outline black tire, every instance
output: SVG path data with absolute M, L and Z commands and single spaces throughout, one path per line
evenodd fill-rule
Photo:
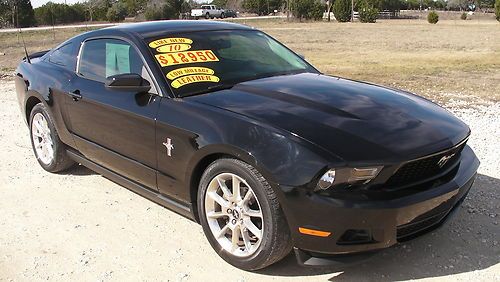
M 225 14 L 223 13 L 222 12 L 220 18 L 223 19 L 225 18 Z
M 45 106 L 41 103 L 34 106 L 30 114 L 29 126 L 30 134 L 30 138 L 32 146 L 33 151 L 39 163 L 43 169 L 49 172 L 54 173 L 62 171 L 70 168 L 76 164 L 67 154 L 66 149 L 66 145 L 60 140 L 52 118 Z M 53 144 L 53 150 L 54 154 L 51 162 L 47 164 L 41 161 L 41 160 L 37 153 L 33 139 L 33 117 L 38 113 L 42 114 L 45 118 L 47 122 L 48 126 L 50 130 L 50 134 Z
M 286 256 L 291 250 L 292 246 L 292 242 L 288 225 L 282 210 L 276 194 L 264 177 L 254 168 L 245 162 L 235 159 L 224 158 L 215 161 L 206 169 L 201 178 L 198 193 L 198 210 L 202 227 L 209 242 L 218 255 L 233 266 L 246 270 L 258 270 L 277 262 Z M 205 196 L 210 182 L 213 178 L 222 173 L 232 173 L 244 179 L 252 189 L 262 209 L 263 221 L 265 227 L 261 241 L 259 246 L 254 253 L 246 257 L 238 257 L 225 250 L 215 238 L 208 224 L 205 208 Z
M 210 19 L 210 14 L 207 12 L 205 15 L 205 19 Z

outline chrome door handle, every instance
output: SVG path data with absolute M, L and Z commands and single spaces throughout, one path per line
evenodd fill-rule
M 79 90 L 75 90 L 75 91 L 69 93 L 69 94 L 72 98 L 74 101 L 78 101 L 78 100 L 82 99 L 82 95 L 81 95 Z

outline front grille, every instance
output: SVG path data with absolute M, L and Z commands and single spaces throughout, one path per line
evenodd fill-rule
M 386 183 L 386 186 L 391 187 L 399 187 L 408 185 L 417 182 L 432 178 L 454 166 L 459 158 L 461 152 L 465 146 L 465 142 L 460 145 L 440 153 L 431 155 L 429 156 L 405 163 L 397 170 L 395 174 L 390 177 Z M 447 156 L 451 156 L 454 155 L 444 163 L 446 164 L 440 166 L 440 160 Z
M 426 230 L 432 227 L 441 222 L 446 215 L 450 212 L 448 210 L 432 216 L 419 221 L 410 223 L 403 225 L 397 227 L 397 239 L 400 241 L 404 241 L 410 237 Z

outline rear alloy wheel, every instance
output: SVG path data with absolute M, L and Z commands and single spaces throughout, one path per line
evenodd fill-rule
M 29 124 L 32 147 L 39 163 L 45 171 L 53 172 L 57 172 L 68 169 L 76 163 L 69 158 L 66 152 L 66 145 L 62 143 L 58 136 L 50 115 L 44 105 L 40 103 L 34 106 L 30 115 L 30 124 Z
M 47 120 L 42 113 L 38 112 L 33 116 L 31 128 L 33 145 L 35 153 L 38 158 L 43 164 L 48 165 L 53 161 L 54 157 L 54 146 Z
M 200 187 L 198 197 L 198 209 L 202 226 L 207 237 L 212 246 L 222 258 L 234 266 L 247 270 L 255 270 L 265 267 L 282 259 L 291 249 L 290 233 L 284 216 L 274 191 L 260 173 L 251 166 L 241 161 L 233 159 L 220 159 L 211 164 L 204 173 L 200 182 Z

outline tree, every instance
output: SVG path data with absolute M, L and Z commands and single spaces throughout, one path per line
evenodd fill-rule
M 228 0 L 214 0 L 209 4 L 214 5 L 215 5 L 220 8 L 226 8 L 226 6 L 228 2 Z
M 369 0 L 365 0 L 360 3 L 358 10 L 359 14 L 359 18 L 362 23 L 375 23 L 379 12 L 377 8 L 375 8 L 373 3 Z
M 401 8 L 401 1 L 399 0 L 381 0 L 379 6 L 379 10 L 386 11 L 390 11 L 393 16 L 397 16 L 395 15 L 398 14 Z M 373 6 L 376 7 L 376 5 Z
M 160 0 L 161 1 L 151 1 L 146 9 L 145 14 L 146 20 L 157 20 L 174 19 L 178 19 L 180 13 L 187 7 L 183 3 L 186 1 L 182 0 L 168 0 L 164 1 Z
M 0 1 L 0 28 L 3 27 L 8 26 L 9 24 L 10 13 L 9 12 L 9 7 L 5 1 Z
M 469 2 L 468 0 L 448 0 L 447 4 L 447 8 L 451 10 L 461 10 L 459 11 L 465 10 L 467 9 Z
M 496 0 L 495 3 L 495 12 L 497 21 L 500 21 L 500 0 Z
M 35 25 L 34 12 L 30 0 L 0 0 L 0 25 L 10 25 L 16 27 L 26 27 Z
M 333 7 L 333 12 L 337 21 L 342 22 L 347 22 L 351 20 L 351 0 L 336 0 Z
M 110 7 L 107 12 L 107 17 L 108 21 L 113 22 L 119 22 L 124 20 L 127 14 L 127 10 L 125 6 L 122 3 L 118 2 L 117 2 Z
M 127 11 L 127 15 L 130 16 L 136 16 L 136 15 L 145 11 L 144 7 L 146 7 L 147 1 L 148 0 L 120 0 L 120 3 L 124 6 Z
M 106 17 L 107 11 L 111 5 L 110 0 L 86 0 L 85 5 L 89 14 L 89 19 L 90 21 L 99 20 L 106 20 Z
M 86 11 L 85 7 L 81 4 L 68 5 L 49 2 L 35 9 L 34 8 L 35 17 L 37 24 L 42 25 L 48 25 L 65 24 L 86 21 Z
M 275 10 L 280 10 L 284 3 L 284 0 L 243 0 L 243 6 L 248 12 L 255 13 L 259 15 L 265 15 L 269 14 Z
M 294 0 L 291 5 L 292 11 L 293 16 L 300 20 L 305 19 L 310 20 L 308 19 L 318 20 L 322 19 L 324 10 L 324 5 L 317 0 Z

